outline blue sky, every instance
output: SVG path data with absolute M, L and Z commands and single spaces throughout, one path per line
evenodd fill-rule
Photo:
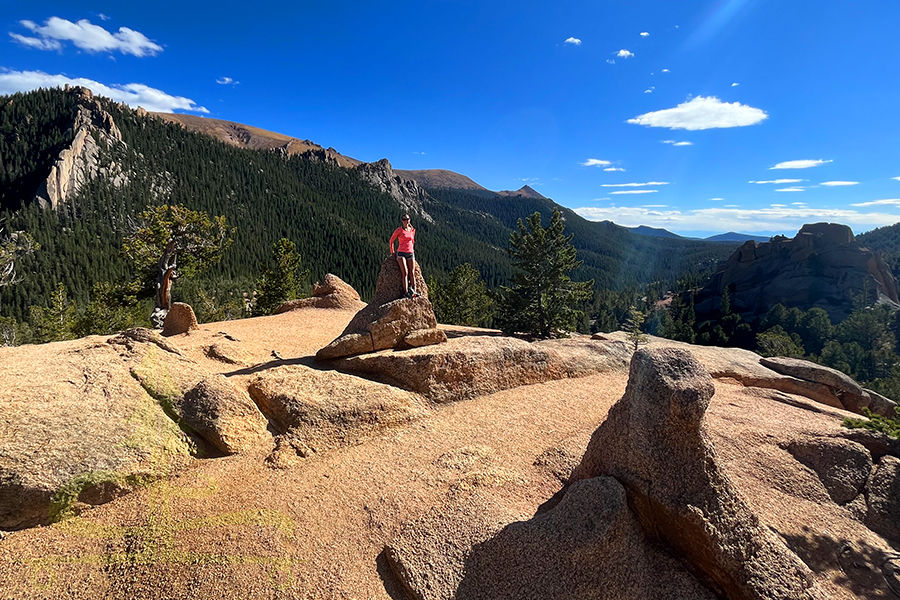
M 0 42 L 0 94 L 75 81 L 133 105 L 231 120 L 311 140 L 367 162 L 387 157 L 397 169 L 443 168 L 463 173 L 491 190 L 515 189 L 527 184 L 587 218 L 633 226 L 643 224 L 692 235 L 729 231 L 794 234 L 802 223 L 824 220 L 849 224 L 856 233 L 900 221 L 900 34 L 900 4 L 894 0 L 858 2 L 844 1 L 757 0 L 586 2 L 271 2 L 157 2 L 150 6 L 113 2 L 0 0 L 4 38 Z

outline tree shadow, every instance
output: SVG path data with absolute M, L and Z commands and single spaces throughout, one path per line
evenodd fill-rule
M 833 581 L 861 598 L 900 598 L 900 553 L 879 548 L 863 540 L 853 541 L 837 537 L 827 532 L 818 533 L 805 526 L 801 534 L 780 534 L 790 548 L 817 574 L 834 572 Z

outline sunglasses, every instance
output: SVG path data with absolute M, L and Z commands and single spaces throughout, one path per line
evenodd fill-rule
M 402 218 L 401 221 L 408 221 L 411 219 L 407 218 Z

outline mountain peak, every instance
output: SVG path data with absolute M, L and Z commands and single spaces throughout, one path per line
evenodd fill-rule
M 523 187 L 515 191 L 510 191 L 506 190 L 498 192 L 497 193 L 502 196 L 522 196 L 535 199 L 547 199 L 546 197 L 538 192 L 528 185 L 524 185 Z

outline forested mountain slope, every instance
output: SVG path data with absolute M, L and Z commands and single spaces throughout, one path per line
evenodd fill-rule
M 900 267 L 900 223 L 892 225 L 877 228 L 860 235 L 856 236 L 856 241 L 861 245 L 874 251 L 881 252 L 883 258 L 890 268 L 896 273 L 898 265 Z
M 366 182 L 357 172 L 314 157 L 239 148 L 101 98 L 97 100 L 121 132 L 121 143 L 112 143 L 96 134 L 103 170 L 123 174 L 114 181 L 100 176 L 84 184 L 77 195 L 63 203 L 57 211 L 37 208 L 33 194 L 70 138 L 70 126 L 82 97 L 71 91 L 49 90 L 0 98 L 0 163 L 3 167 L 2 192 L 5 228 L 30 232 L 41 245 L 41 250 L 23 259 L 18 271 L 25 277 L 20 283 L 0 290 L 0 314 L 23 318 L 32 304 L 47 304 L 51 291 L 62 282 L 75 300 L 86 302 L 94 282 L 123 280 L 131 276 L 120 252 L 122 238 L 134 229 L 136 215 L 148 205 L 169 203 L 224 216 L 235 229 L 234 242 L 214 271 L 207 275 L 207 288 L 216 293 L 252 292 L 252 281 L 270 255 L 273 243 L 284 236 L 295 242 L 314 279 L 333 271 L 367 296 L 372 293 L 380 262 L 387 253 L 386 241 L 397 224 L 399 208 L 395 200 Z M 515 222 L 539 209 L 547 220 L 555 205 L 552 200 L 445 189 L 432 190 L 423 209 L 435 220 L 415 218 L 418 235 L 417 253 L 427 274 L 439 277 L 461 263 L 471 262 L 492 287 L 506 282 L 511 272 L 505 249 Z M 691 241 L 654 239 L 636 235 L 611 223 L 590 223 L 567 209 L 562 209 L 584 265 L 575 276 L 595 279 L 598 288 L 618 288 L 680 277 L 687 272 L 708 269 L 729 254 L 732 247 Z

